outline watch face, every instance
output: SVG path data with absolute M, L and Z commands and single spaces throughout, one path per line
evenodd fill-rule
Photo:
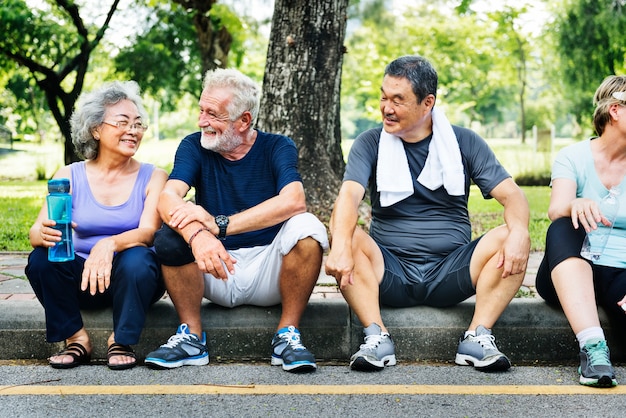
M 215 217 L 215 222 L 218 227 L 219 227 L 219 231 L 218 238 L 223 240 L 226 236 L 226 230 L 229 223 L 229 219 L 227 216 L 223 215 L 219 215 Z

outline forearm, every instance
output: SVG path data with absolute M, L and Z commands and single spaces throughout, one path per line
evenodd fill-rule
M 141 227 L 134 229 L 102 239 L 102 240 L 109 240 L 112 245 L 112 249 L 116 254 L 130 248 L 141 246 L 146 247 L 152 246 L 155 232 L 154 228 L 144 228 Z
M 243 233 L 258 230 L 276 225 L 287 220 L 296 215 L 306 211 L 306 205 L 303 199 L 293 200 L 282 198 L 277 196 L 239 213 L 230 216 L 230 222 L 227 231 L 229 235 Z
M 329 223 L 330 238 L 333 246 L 349 246 L 352 240 L 358 221 L 358 210 L 361 199 L 358 191 L 348 185 L 344 185 L 340 191 L 336 200 L 332 214 Z
M 238 234 L 258 230 L 276 225 L 287 220 L 296 215 L 306 211 L 306 201 L 303 186 L 300 182 L 292 182 L 284 187 L 277 195 L 241 212 L 234 214 L 213 214 L 214 216 L 221 215 L 229 216 L 230 220 L 227 230 L 227 235 Z
M 530 217 L 528 201 L 522 191 L 520 189 L 519 193 L 513 195 L 508 198 L 504 205 L 504 220 L 509 230 L 516 230 L 528 232 L 529 222 Z

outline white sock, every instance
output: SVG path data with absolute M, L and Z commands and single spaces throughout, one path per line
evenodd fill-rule
M 587 328 L 576 334 L 576 337 L 579 343 L 580 348 L 583 348 L 587 341 L 594 339 L 605 340 L 605 336 L 602 327 L 591 327 Z
M 476 336 L 476 331 L 474 331 L 476 330 L 472 331 L 469 330 L 465 332 L 464 337 L 465 338 L 466 338 L 471 335 L 472 336 Z

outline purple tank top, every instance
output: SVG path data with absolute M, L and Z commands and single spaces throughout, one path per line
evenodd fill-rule
M 86 176 L 85 161 L 70 164 L 71 174 L 72 204 L 72 221 L 77 224 L 73 234 L 75 253 L 86 259 L 91 249 L 100 239 L 121 233 L 138 227 L 144 206 L 146 195 L 145 191 L 154 169 L 152 164 L 141 163 L 135 184 L 128 200 L 121 205 L 107 206 L 98 203 L 93 195 Z

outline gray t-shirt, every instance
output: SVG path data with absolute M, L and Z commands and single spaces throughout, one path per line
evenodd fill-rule
M 372 222 L 370 228 L 370 234 L 376 242 L 407 262 L 412 259 L 429 261 L 443 258 L 457 248 L 471 241 L 471 226 L 467 207 L 469 195 L 470 179 L 478 186 L 485 198 L 491 198 L 490 193 L 494 187 L 510 176 L 497 160 L 491 149 L 481 137 L 469 129 L 453 126 L 460 147 L 465 177 L 465 196 L 450 196 L 443 187 L 433 191 L 427 189 L 416 180 L 424 166 L 432 135 L 417 143 L 409 143 L 403 142 L 412 176 L 414 189 L 413 195 L 388 207 L 381 207 L 376 184 L 376 171 L 379 141 L 381 128 L 370 129 L 359 135 L 351 148 L 343 181 L 352 180 L 369 189 L 372 202 Z

